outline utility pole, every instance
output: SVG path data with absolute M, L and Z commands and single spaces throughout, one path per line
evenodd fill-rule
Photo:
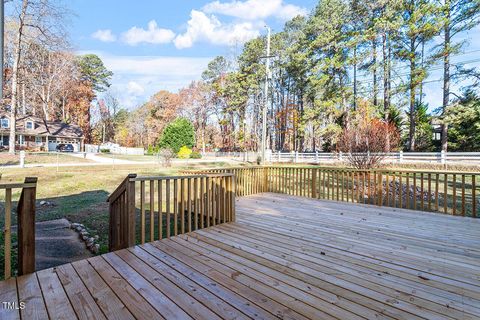
M 266 64 L 266 70 L 265 83 L 264 94 L 265 100 L 263 108 L 262 117 L 262 131 L 261 154 L 261 163 L 264 164 L 266 155 L 266 142 L 267 134 L 266 136 L 267 124 L 267 111 L 269 99 L 268 90 L 269 86 L 270 72 L 270 44 L 271 30 L 267 25 L 266 27 L 268 32 L 267 37 L 267 41 Z

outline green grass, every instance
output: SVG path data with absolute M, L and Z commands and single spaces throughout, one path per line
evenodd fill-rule
M 47 164 L 66 163 L 88 163 L 93 161 L 85 159 L 79 157 L 75 157 L 71 155 L 64 153 L 26 153 L 25 160 L 25 164 Z M 16 165 L 20 165 L 20 156 L 18 153 L 14 155 L 4 152 L 0 153 L 0 166 Z

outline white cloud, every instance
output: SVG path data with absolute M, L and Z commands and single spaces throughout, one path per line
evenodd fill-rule
M 137 96 L 141 96 L 145 91 L 145 90 L 141 85 L 134 81 L 130 81 L 127 85 L 127 92 L 132 95 Z
M 204 6 L 202 11 L 209 13 L 220 14 L 248 20 L 253 20 L 264 19 L 273 16 L 282 20 L 288 20 L 298 15 L 306 15 L 308 11 L 304 8 L 289 4 L 285 4 L 283 0 L 251 0 L 241 1 L 235 0 L 228 2 L 221 2 L 217 0 Z
M 168 29 L 159 28 L 156 21 L 153 20 L 148 23 L 147 29 L 140 28 L 135 26 L 130 29 L 122 35 L 122 40 L 126 43 L 130 45 L 134 46 L 140 43 L 160 44 L 169 43 L 175 38 L 175 34 L 172 30 Z
M 175 46 L 180 49 L 192 47 L 195 42 L 203 41 L 218 45 L 230 45 L 236 42 L 243 43 L 260 35 L 259 26 L 250 22 L 246 22 L 224 25 L 214 16 L 208 16 L 204 13 L 196 10 L 192 10 L 190 21 L 189 19 L 186 32 L 177 36 L 174 41 Z
M 122 107 L 132 109 L 147 101 L 151 96 L 160 90 L 167 90 L 175 92 L 188 85 L 191 81 L 201 79 L 201 75 L 213 57 L 182 57 L 160 56 L 119 56 L 100 51 L 80 51 L 80 55 L 91 53 L 97 54 L 102 60 L 107 68 L 114 73 L 112 80 L 112 87 L 118 94 Z M 139 88 L 143 88 L 143 93 L 141 93 Z
M 99 40 L 103 42 L 114 42 L 116 41 L 116 37 L 112 32 L 110 29 L 103 29 L 105 30 L 100 29 L 93 33 L 92 36 L 95 39 Z

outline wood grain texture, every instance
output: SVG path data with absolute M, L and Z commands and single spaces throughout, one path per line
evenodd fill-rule
M 240 198 L 235 201 L 237 222 L 216 224 L 212 227 L 137 246 L 12 279 L 0 283 L 0 298 L 7 301 L 26 302 L 27 308 L 21 311 L 22 319 L 95 319 L 321 319 L 479 319 L 480 312 L 480 220 L 471 218 L 357 204 L 311 199 L 283 194 L 263 193 Z M 311 171 L 300 178 L 312 187 L 306 194 L 321 193 L 322 185 L 330 178 L 343 180 L 337 172 L 321 175 Z M 351 187 L 353 181 L 368 180 L 368 176 L 345 174 L 345 197 L 356 198 Z M 218 198 L 218 191 L 231 187 L 209 178 L 205 186 L 210 198 Z M 231 210 L 224 197 L 217 207 L 209 208 L 212 223 L 227 214 L 218 210 Z M 203 187 L 201 178 L 199 187 L 193 179 L 192 192 L 187 211 L 203 203 L 191 204 Z M 0 319 L 20 319 L 20 311 L 1 309 Z M 389 180 L 400 179 L 400 174 L 391 173 Z M 437 179 L 432 174 L 432 191 Z M 277 176 L 283 180 L 284 174 L 280 169 Z M 199 225 L 205 215 L 201 209 Z M 384 201 L 395 202 L 393 197 Z M 332 190 L 337 198 L 336 186 Z

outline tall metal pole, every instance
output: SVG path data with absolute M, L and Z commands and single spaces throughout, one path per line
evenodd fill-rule
M 268 88 L 269 88 L 270 70 L 270 45 L 271 29 L 267 26 L 268 35 L 267 36 L 267 41 L 266 64 L 266 74 L 265 78 L 264 99 L 265 99 L 263 108 L 262 117 L 262 131 L 261 154 L 261 162 L 265 164 L 266 150 L 266 143 L 267 133 L 266 135 L 267 127 L 267 111 L 269 99 Z
M 4 76 L 4 0 L 0 0 L 0 66 L 1 70 L 0 81 L 0 104 L 3 104 Z

